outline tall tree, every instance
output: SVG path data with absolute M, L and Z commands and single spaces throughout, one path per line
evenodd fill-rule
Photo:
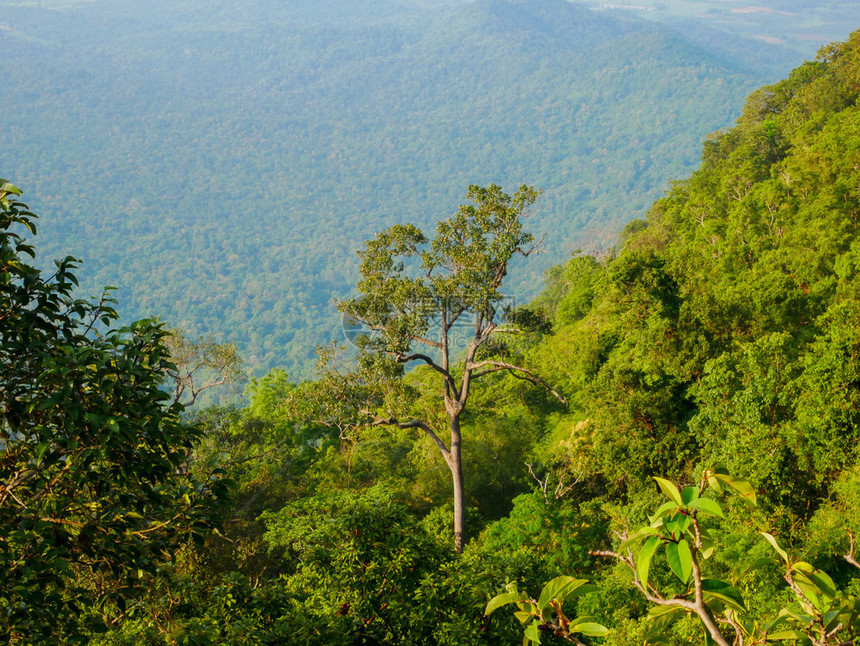
M 431 241 L 414 225 L 396 225 L 380 233 L 361 250 L 359 296 L 339 303 L 340 309 L 350 318 L 363 323 L 372 333 L 358 338 L 364 357 L 363 370 L 376 365 L 385 377 L 378 382 L 390 382 L 391 365 L 424 364 L 438 375 L 447 429 L 439 428 L 433 417 L 401 416 L 393 413 L 388 398 L 380 398 L 383 407 L 363 409 L 369 424 L 421 429 L 435 444 L 451 472 L 453 486 L 455 550 L 461 551 L 464 543 L 464 484 L 461 421 L 474 383 L 492 373 L 507 372 L 544 387 L 563 399 L 528 368 L 511 363 L 488 351 L 492 335 L 513 330 L 500 324 L 504 297 L 501 287 L 514 255 L 530 256 L 541 244 L 523 230 L 522 217 L 540 194 L 531 187 L 521 186 L 511 198 L 496 184 L 485 188 L 472 185 L 466 196 L 473 204 L 461 206 L 455 215 L 438 223 L 436 235 Z M 372 386 L 372 376 L 363 382 Z M 379 414 L 388 406 L 388 414 Z

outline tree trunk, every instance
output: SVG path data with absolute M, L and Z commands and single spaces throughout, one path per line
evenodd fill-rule
M 464 502 L 464 482 L 462 466 L 460 425 L 458 417 L 453 417 L 448 420 L 451 433 L 450 452 L 448 458 L 448 465 L 452 475 L 453 487 L 453 503 L 454 547 L 457 552 L 462 552 L 464 545 L 464 527 L 465 523 Z

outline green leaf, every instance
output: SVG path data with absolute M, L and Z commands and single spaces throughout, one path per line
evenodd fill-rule
M 4 192 L 9 194 L 13 194 L 18 196 L 22 196 L 22 191 L 15 185 L 11 183 L 3 181 L 4 182 L 0 182 L 0 192 Z
M 538 608 L 541 613 L 549 606 L 551 600 L 555 599 L 562 602 L 577 588 L 588 582 L 586 580 L 578 579 L 563 575 L 553 579 L 544 586 L 538 601 Z
M 724 518 L 724 514 L 722 509 L 718 503 L 710 499 L 704 498 L 700 498 L 688 504 L 688 508 L 706 514 L 717 517 Z
M 770 534 L 766 532 L 761 532 L 761 533 L 783 560 L 786 564 L 790 563 L 788 555 L 779 545 L 774 537 Z
M 818 570 L 809 564 L 804 562 L 795 563 L 792 569 L 803 574 L 809 581 L 813 585 L 821 592 L 832 599 L 836 597 L 837 593 L 835 584 L 831 578 L 825 572 Z
M 648 576 L 651 561 L 656 551 L 662 543 L 661 539 L 655 536 L 646 541 L 643 545 L 637 559 L 637 575 L 643 587 L 647 590 Z
M 646 526 L 638 530 L 619 545 L 619 551 L 622 551 L 628 547 L 648 536 L 652 536 L 658 534 L 658 532 L 656 528 L 650 526 Z
M 522 610 L 514 612 L 514 616 L 522 623 L 525 624 L 534 618 L 534 612 Z
M 768 641 L 802 640 L 807 638 L 806 634 L 797 630 L 782 630 L 767 634 Z
M 673 624 L 685 616 L 684 610 L 676 607 L 656 606 L 650 609 L 648 616 L 649 623 L 644 636 L 644 644 L 656 646 L 669 646 L 669 643 L 664 635 L 665 631 Z
M 802 591 L 804 596 L 811 602 L 815 610 L 824 611 L 830 607 L 822 604 L 821 598 L 822 592 L 816 584 L 806 575 L 801 571 L 795 569 L 798 566 L 794 566 L 795 571 L 793 578 L 796 585 Z M 807 606 L 802 599 L 798 599 L 802 607 L 809 612 L 813 612 L 813 609 Z M 809 566 L 805 562 L 797 565 L 802 565 Z
M 595 622 L 584 622 L 575 624 L 575 627 L 572 623 L 569 627 L 570 632 L 578 632 L 587 636 L 601 637 L 606 635 L 610 631 L 604 626 Z
M 496 596 L 489 601 L 486 607 L 484 615 L 489 615 L 497 609 L 505 605 L 521 600 L 522 594 L 518 592 L 508 592 Z
M 692 554 L 687 541 L 683 539 L 676 543 L 671 542 L 666 545 L 666 555 L 670 568 L 683 583 L 688 583 L 692 572 Z
M 747 611 L 741 594 L 735 587 L 728 583 L 720 580 L 710 579 L 703 579 L 701 582 L 703 593 L 705 600 L 715 599 L 721 601 L 724 605 L 742 613 L 746 613 Z
M 668 480 L 654 476 L 654 480 L 655 480 L 663 493 L 679 506 L 683 506 L 683 500 L 680 493 L 675 485 Z
M 750 506 L 754 506 L 757 504 L 757 500 L 754 488 L 747 480 L 735 479 L 727 483 L 737 491 Z
M 726 484 L 742 496 L 742 499 L 751 506 L 756 506 L 756 495 L 753 487 L 748 481 L 723 474 L 714 474 L 716 479 Z
M 664 527 L 667 533 L 671 534 L 673 539 L 679 539 L 685 533 L 692 523 L 692 519 L 689 515 L 678 513 L 671 517 L 670 519 L 664 520 Z
M 719 481 L 714 475 L 707 476 L 708 486 L 719 493 L 723 491 Z
M 680 610 L 678 607 L 672 606 L 667 606 L 655 605 L 650 608 L 648 614 L 648 618 L 651 619 L 665 615 L 674 613 Z
M 710 536 L 703 532 L 701 534 L 701 540 L 702 546 L 699 553 L 704 560 L 709 559 L 712 555 L 715 549 L 715 545 L 713 540 Z
M 699 492 L 697 487 L 689 486 L 684 488 L 684 489 L 681 493 L 682 500 L 684 504 L 688 506 L 694 501 L 699 498 Z
M 539 629 L 540 623 L 536 618 L 528 627 L 525 631 L 524 635 L 526 639 L 532 643 L 540 644 L 540 633 Z
M 37 447 L 35 453 L 35 463 L 38 467 L 41 463 L 45 453 L 52 443 L 48 442 L 41 442 Z
M 832 630 L 840 621 L 840 616 L 843 612 L 844 608 L 841 607 L 834 610 L 832 610 L 823 614 L 823 620 L 825 629 L 828 631 Z M 851 622 L 846 622 L 847 625 Z
M 675 513 L 679 510 L 679 505 L 672 501 L 664 502 L 657 510 L 654 515 L 649 517 L 652 527 L 658 527 L 662 518 L 670 513 Z

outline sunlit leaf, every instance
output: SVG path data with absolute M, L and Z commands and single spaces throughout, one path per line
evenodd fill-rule
M 584 622 L 582 623 L 576 623 L 575 626 L 572 622 L 569 628 L 571 632 L 577 632 L 588 636 L 601 637 L 606 635 L 610 631 L 604 626 L 595 622 Z
M 699 498 L 688 504 L 688 508 L 713 516 L 724 518 L 724 514 L 720 505 L 716 502 L 710 499 L 704 498 Z
M 692 502 L 699 498 L 699 491 L 697 487 L 689 486 L 685 487 L 681 493 L 682 500 L 685 505 L 689 506 L 691 502 Z
M 524 634 L 526 639 L 536 644 L 540 644 L 540 622 L 535 619 L 527 628 Z
M 563 602 L 570 593 L 588 581 L 584 580 L 562 575 L 553 579 L 544 586 L 538 601 L 538 609 L 542 612 L 546 609 L 551 600 L 555 599 Z
M 656 535 L 658 532 L 656 528 L 647 525 L 636 532 L 620 544 L 619 551 L 621 551 L 641 540 L 645 539 L 646 537 Z
M 775 538 L 770 534 L 766 532 L 760 532 L 763 536 L 771 545 L 777 553 L 783 560 L 787 564 L 789 564 L 789 559 L 788 555 L 779 545 Z
M 671 542 L 666 544 L 666 555 L 670 568 L 683 583 L 688 583 L 692 572 L 692 554 L 688 543 L 682 539 L 677 543 Z
M 663 542 L 659 537 L 652 537 L 643 544 L 637 559 L 637 575 L 643 587 L 647 589 L 648 581 L 648 575 L 651 561 L 656 551 Z
M 509 592 L 498 595 L 490 600 L 487 605 L 484 614 L 489 615 L 500 607 L 519 600 L 523 597 L 519 592 Z
M 654 476 L 654 480 L 655 480 L 663 493 L 679 506 L 683 506 L 683 500 L 680 493 L 674 483 L 668 480 Z

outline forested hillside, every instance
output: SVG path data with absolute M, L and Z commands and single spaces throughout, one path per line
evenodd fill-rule
M 547 253 L 511 276 L 517 297 L 534 296 L 543 270 L 589 244 L 605 245 L 629 219 L 640 217 L 672 178 L 687 174 L 696 160 L 695 152 L 705 134 L 731 123 L 745 94 L 801 61 L 796 51 L 701 29 L 691 32 L 624 14 L 600 12 L 561 0 L 482 0 L 478 2 L 252 2 L 238 6 L 208 2 L 97 2 L 0 3 L 0 41 L 5 91 L 0 99 L 6 136 L 0 159 L 3 175 L 27 187 L 31 206 L 43 215 L 43 258 L 71 253 L 85 261 L 79 275 L 87 292 L 115 284 L 129 317 L 159 315 L 195 335 L 212 332 L 221 342 L 236 341 L 256 374 L 279 364 L 296 376 L 310 376 L 313 348 L 340 333 L 332 299 L 346 296 L 356 277 L 351 260 L 361 241 L 394 222 L 430 223 L 456 210 L 469 183 L 533 184 L 545 190 L 530 225 L 537 233 L 548 232 Z
M 542 294 L 495 326 L 504 278 L 511 256 L 534 249 L 521 217 L 535 195 L 527 186 L 510 197 L 496 187 L 470 189 L 471 204 L 426 233 L 411 225 L 390 227 L 368 241 L 361 253 L 359 296 L 341 307 L 377 331 L 363 338 L 357 363 L 330 347 L 321 357 L 318 379 L 295 385 L 281 369 L 249 383 L 249 407 L 194 410 L 192 428 L 181 426 L 178 406 L 156 392 L 166 361 L 159 327 L 146 322 L 103 338 L 71 333 L 98 317 L 115 320 L 110 304 L 61 303 L 75 289 L 68 264 L 44 280 L 29 265 L 25 228 L 33 220 L 10 186 L 2 186 L 2 361 L 16 379 L 0 393 L 3 441 L 2 629 L 15 643 L 174 644 L 503 644 L 526 641 L 559 644 L 569 635 L 584 644 L 857 644 L 860 639 L 860 573 L 855 538 L 860 530 L 860 326 L 860 179 L 860 31 L 776 83 L 751 93 L 735 126 L 707 139 L 700 168 L 654 203 L 645 218 L 629 223 L 617 248 L 598 256 L 579 255 L 550 271 Z M 473 343 L 439 363 L 418 348 L 435 342 L 429 333 L 469 312 L 475 321 Z M 466 545 L 458 552 L 451 521 L 453 432 L 462 433 Z M 124 459 L 129 450 L 151 461 L 151 478 L 139 460 Z M 505 605 L 521 603 L 517 617 Z

